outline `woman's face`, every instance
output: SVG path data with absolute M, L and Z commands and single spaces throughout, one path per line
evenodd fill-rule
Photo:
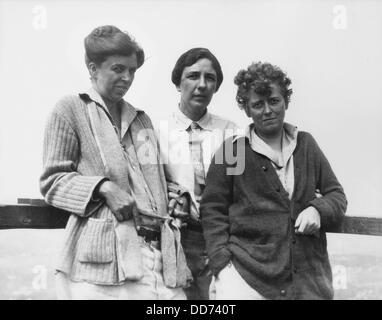
M 180 85 L 176 88 L 181 92 L 181 106 L 185 107 L 191 111 L 205 111 L 211 100 L 214 93 L 215 93 L 217 84 L 217 75 L 210 60 L 206 58 L 202 58 L 192 65 L 184 68 L 182 73 Z
M 95 84 L 96 89 L 101 96 L 106 100 L 113 103 L 117 102 L 122 99 L 132 84 L 137 66 L 137 59 L 135 53 L 130 56 L 113 55 L 107 57 L 107 59 L 98 66 L 94 63 L 90 65 L 91 74 Z
M 271 94 L 267 96 L 258 95 L 252 88 L 247 96 L 247 100 L 245 110 L 248 117 L 252 118 L 257 134 L 262 137 L 267 138 L 277 137 L 280 134 L 283 127 L 285 112 L 287 106 L 283 97 L 277 84 L 270 84 Z

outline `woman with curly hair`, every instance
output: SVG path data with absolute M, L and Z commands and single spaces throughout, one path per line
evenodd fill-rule
M 239 106 L 253 122 L 247 128 L 245 135 L 226 140 L 214 158 L 224 160 L 219 162 L 213 160 L 210 166 L 201 205 L 202 224 L 211 268 L 215 277 L 216 299 L 333 299 L 332 275 L 327 250 L 326 230 L 336 226 L 341 222 L 346 210 L 347 202 L 343 189 L 332 170 L 328 161 L 312 136 L 306 132 L 298 131 L 296 127 L 283 121 L 288 108 L 292 91 L 290 87 L 291 81 L 281 69 L 271 64 L 258 62 L 239 72 L 234 81 L 238 88 L 236 97 Z M 245 168 L 231 174 L 236 165 L 222 157 L 232 151 L 237 154 L 245 155 Z

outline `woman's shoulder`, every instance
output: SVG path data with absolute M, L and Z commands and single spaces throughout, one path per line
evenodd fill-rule
M 297 144 L 299 145 L 303 145 L 309 148 L 318 148 L 318 145 L 315 139 L 311 133 L 304 131 L 299 131 L 298 133 L 298 137 Z
M 211 120 L 215 123 L 216 123 L 218 127 L 220 127 L 224 129 L 237 129 L 238 127 L 235 122 L 215 114 L 211 113 L 210 114 Z
M 60 98 L 55 105 L 52 111 L 53 114 L 55 114 L 69 118 L 76 116 L 77 113 L 82 111 L 83 107 L 85 104 L 82 98 L 77 94 L 69 94 Z
M 59 111 L 66 111 L 74 108 L 79 105 L 83 103 L 83 101 L 78 94 L 69 94 L 65 95 L 60 98 L 55 105 L 54 110 Z
M 311 133 L 310 133 L 306 131 L 301 131 L 299 130 L 297 135 L 298 139 L 303 140 L 307 140 L 307 141 L 311 140 L 315 140 L 314 139 Z
M 247 138 L 244 136 L 240 134 L 235 134 L 231 136 L 230 136 L 224 140 L 224 141 L 219 149 L 224 155 L 229 154 L 233 152 L 235 153 L 240 152 L 244 149 L 245 149 L 248 143 Z

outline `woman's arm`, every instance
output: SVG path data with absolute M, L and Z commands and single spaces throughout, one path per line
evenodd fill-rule
M 347 206 L 347 200 L 342 187 L 338 181 L 327 159 L 312 136 L 311 140 L 314 150 L 316 168 L 318 177 L 317 182 L 317 187 L 322 195 L 322 197 L 318 197 L 311 201 L 310 200 L 310 205 L 317 209 L 320 215 L 321 221 L 321 228 L 326 229 L 338 226 L 341 222 L 345 214 Z
M 83 176 L 76 171 L 80 153 L 77 135 L 71 126 L 68 120 L 59 113 L 54 111 L 49 118 L 45 129 L 43 151 L 43 171 L 40 177 L 40 190 L 47 203 L 58 208 L 74 213 L 80 216 L 89 216 L 97 209 L 102 202 L 92 198 L 93 192 L 100 183 L 107 178 L 100 176 Z
M 200 208 L 200 212 L 202 223 L 204 237 L 206 241 L 206 247 L 209 258 L 209 265 L 213 273 L 216 275 L 224 268 L 231 259 L 231 253 L 228 248 L 229 236 L 229 219 L 228 215 L 230 206 L 232 202 L 233 175 L 227 175 L 227 165 L 224 160 L 223 163 L 216 163 L 215 160 L 224 159 L 221 154 L 224 150 L 224 144 L 216 153 L 210 165 L 206 180 L 206 187 L 203 193 Z

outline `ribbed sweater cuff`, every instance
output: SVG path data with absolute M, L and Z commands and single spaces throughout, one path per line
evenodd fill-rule
M 321 227 L 324 228 L 330 228 L 335 226 L 336 222 L 340 222 L 341 220 L 337 221 L 333 213 L 333 209 L 332 208 L 328 203 L 328 202 L 321 198 L 317 198 L 311 201 L 310 200 L 311 207 L 312 206 L 317 209 L 320 215 L 321 221 Z
M 92 197 L 94 190 L 98 185 L 106 177 L 96 176 L 87 176 L 79 175 L 72 178 L 69 188 L 61 188 L 59 192 L 57 189 L 53 192 L 46 195 L 46 202 L 54 206 L 78 215 L 85 217 L 90 216 L 99 206 L 103 202 L 97 201 L 92 201 Z

